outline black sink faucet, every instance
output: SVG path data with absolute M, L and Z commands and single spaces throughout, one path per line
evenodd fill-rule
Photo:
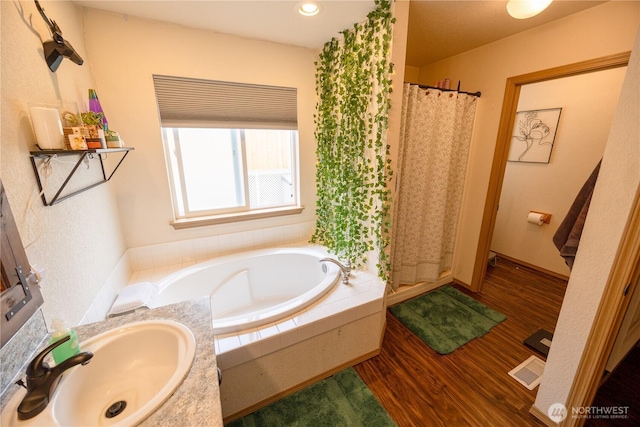
M 70 339 L 70 335 L 50 345 L 41 352 L 31 361 L 26 370 L 27 380 L 27 392 L 18 408 L 18 418 L 21 420 L 26 420 L 34 417 L 40 413 L 46 408 L 55 389 L 63 373 L 68 369 L 79 364 L 86 365 L 94 355 L 90 352 L 83 352 L 75 355 L 69 358 L 52 368 L 44 360 L 47 354 L 55 348 Z

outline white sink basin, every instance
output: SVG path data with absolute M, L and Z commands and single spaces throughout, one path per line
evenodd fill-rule
M 11 400 L 2 413 L 2 426 L 119 426 L 132 426 L 138 424 L 160 407 L 171 395 L 187 375 L 194 359 L 196 345 L 194 336 L 188 328 L 177 322 L 160 320 L 133 323 L 102 333 L 80 344 L 81 350 L 94 352 L 94 356 L 88 365 L 72 367 L 63 375 L 46 409 L 40 414 L 30 420 L 17 420 L 17 408 L 26 392 L 23 388 Z

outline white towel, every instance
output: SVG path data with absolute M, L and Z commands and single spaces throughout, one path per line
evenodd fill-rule
M 141 282 L 135 284 L 129 285 L 123 288 L 116 299 L 106 317 L 108 317 L 132 311 L 138 308 L 145 307 L 149 308 L 150 305 L 158 292 L 158 288 L 156 284 L 152 282 Z

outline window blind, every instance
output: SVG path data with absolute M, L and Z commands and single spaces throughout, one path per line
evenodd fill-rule
M 188 78 L 154 75 L 153 79 L 160 118 L 163 127 L 209 127 L 228 128 L 297 129 L 297 89 L 293 88 Z

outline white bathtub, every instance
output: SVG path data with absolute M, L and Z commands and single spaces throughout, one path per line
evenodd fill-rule
M 159 292 L 153 303 L 153 308 L 208 295 L 211 299 L 214 333 L 223 334 L 258 327 L 285 317 L 302 310 L 317 301 L 334 287 L 340 278 L 338 267 L 332 263 L 319 261 L 327 255 L 325 250 L 313 248 L 284 248 L 258 250 L 220 257 L 185 268 L 166 277 L 158 283 Z

